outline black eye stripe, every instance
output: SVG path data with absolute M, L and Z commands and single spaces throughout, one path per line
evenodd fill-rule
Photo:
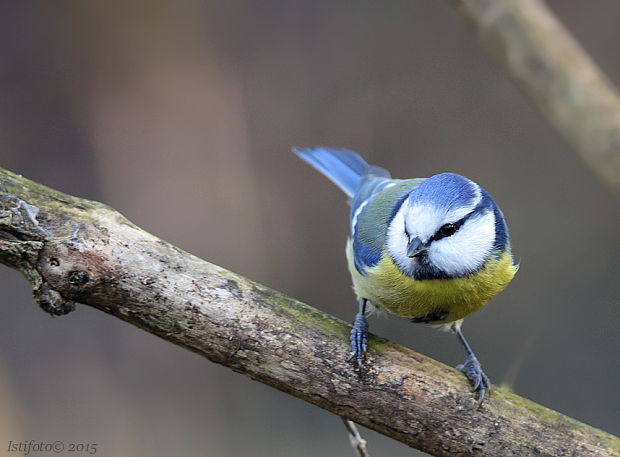
M 451 223 L 447 223 L 449 224 L 444 224 L 438 231 L 439 234 L 445 237 L 451 236 L 452 235 L 457 231 L 457 227 L 453 224 Z
M 465 222 L 468 219 L 469 215 L 451 224 L 445 224 L 429 239 L 429 243 L 435 241 L 451 236 L 458 231 Z M 452 226 L 450 227 L 454 229 L 449 233 L 442 233 L 443 229 L 447 226 Z

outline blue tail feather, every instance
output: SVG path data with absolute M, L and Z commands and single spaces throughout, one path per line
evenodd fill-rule
M 294 148 L 292 151 L 305 161 L 314 167 L 327 177 L 333 182 L 350 197 L 354 196 L 361 186 L 363 179 L 370 176 L 390 177 L 389 172 L 379 167 L 371 166 L 367 164 L 363 158 L 353 151 L 347 150 L 322 147 L 314 148 Z

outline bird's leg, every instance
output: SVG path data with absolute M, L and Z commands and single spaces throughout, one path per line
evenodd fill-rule
M 485 392 L 490 392 L 491 388 L 491 384 L 486 374 L 482 371 L 480 363 L 465 338 L 460 328 L 455 327 L 454 330 L 465 350 L 467 357 L 465 363 L 457 366 L 456 368 L 464 374 L 474 386 L 474 390 L 479 392 L 478 404 L 482 404 L 484 400 Z
M 357 369 L 361 369 L 363 363 L 364 355 L 367 349 L 367 343 L 368 323 L 365 316 L 367 300 L 363 298 L 359 298 L 358 302 L 359 308 L 354 321 L 353 327 L 350 334 L 351 352 L 350 356 L 348 360 L 353 362 L 354 365 Z

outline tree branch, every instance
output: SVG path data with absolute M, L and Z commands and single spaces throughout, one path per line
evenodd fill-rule
M 522 398 L 498 386 L 479 410 L 467 380 L 457 371 L 431 359 L 376 336 L 371 336 L 367 372 L 360 378 L 347 362 L 349 325 L 289 297 L 195 257 L 138 228 L 113 209 L 99 203 L 71 197 L 0 169 L 0 262 L 22 271 L 32 284 L 35 297 L 43 309 L 57 316 L 73 310 L 75 301 L 92 306 L 234 370 L 435 456 L 620 456 L 619 439 Z
M 612 84 L 541 0 L 452 0 L 453 4 L 474 24 L 482 41 L 528 94 L 560 133 L 612 190 L 620 195 L 620 99 Z

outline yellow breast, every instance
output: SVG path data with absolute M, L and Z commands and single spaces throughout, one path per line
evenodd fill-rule
M 413 318 L 444 311 L 449 313 L 443 322 L 452 322 L 463 318 L 481 307 L 505 288 L 517 272 L 509 249 L 498 258 L 490 258 L 479 271 L 462 278 L 446 279 L 417 280 L 403 274 L 389 256 L 385 252 L 377 265 L 367 270 L 367 274 L 361 275 L 354 266 L 351 241 L 349 241 L 346 248 L 349 267 L 352 277 L 354 289 L 357 296 L 368 299 L 375 307 L 383 308 L 400 317 Z

